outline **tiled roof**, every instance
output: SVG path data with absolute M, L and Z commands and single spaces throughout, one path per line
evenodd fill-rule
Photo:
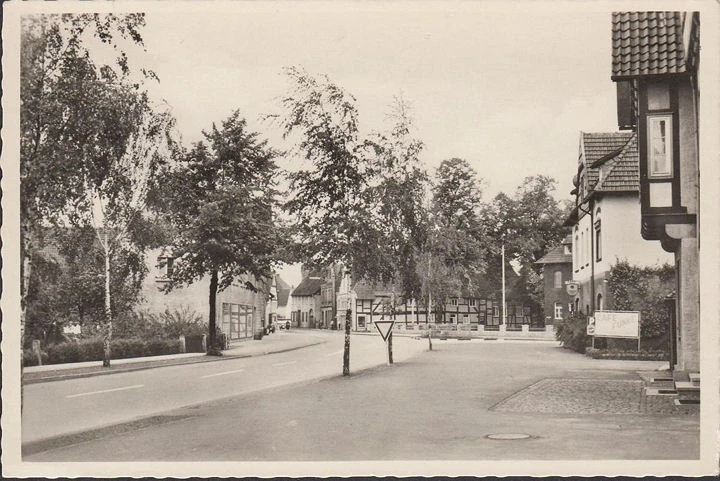
M 572 263 L 572 254 L 564 254 L 564 246 L 562 245 L 556 247 L 548 252 L 547 254 L 534 263 L 539 264 L 547 264 L 568 263 Z
M 293 291 L 291 295 L 294 297 L 303 296 L 312 296 L 320 293 L 323 280 L 322 278 L 312 277 L 307 277 L 301 281 L 301 282 Z
M 596 188 L 597 191 L 608 192 L 639 191 L 639 157 L 636 138 L 634 134 L 633 136 L 620 153 L 605 166 L 602 180 Z
M 633 134 L 632 132 L 587 133 L 582 131 L 582 143 L 584 152 L 586 175 L 588 185 L 588 189 L 593 189 L 599 177 L 599 169 L 590 167 L 590 165 L 603 158 L 619 153 L 629 140 Z
M 683 12 L 617 12 L 612 14 L 612 74 L 614 78 L 646 75 L 669 74 L 688 72 L 692 67 L 695 48 L 690 49 L 688 59 L 685 53 L 686 45 L 683 36 L 684 22 L 697 20 Z
M 277 290 L 279 291 L 282 289 L 290 289 L 290 285 L 281 278 L 279 274 L 278 273 L 275 277 L 276 285 Z
M 357 299 L 374 299 L 379 293 L 385 294 L 393 292 L 393 288 L 397 296 L 402 291 L 399 285 L 376 283 L 372 283 L 365 281 L 359 281 L 353 285 L 352 289 L 356 294 Z

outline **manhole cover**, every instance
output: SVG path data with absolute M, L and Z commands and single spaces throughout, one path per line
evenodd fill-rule
M 499 440 L 518 440 L 531 438 L 532 436 L 528 434 L 520 433 L 499 433 L 495 434 L 490 434 L 486 436 L 488 439 Z

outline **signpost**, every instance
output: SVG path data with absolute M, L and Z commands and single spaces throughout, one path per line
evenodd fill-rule
M 633 339 L 637 339 L 638 343 L 638 352 L 640 349 L 640 312 L 636 311 L 595 311 L 595 316 L 593 322 L 593 337 L 600 337 L 623 338 Z M 588 324 L 588 335 L 590 335 L 590 324 Z
M 388 345 L 388 363 L 393 365 L 392 350 L 392 331 L 395 321 L 378 320 L 380 321 L 374 321 L 375 326 L 382 338 Z

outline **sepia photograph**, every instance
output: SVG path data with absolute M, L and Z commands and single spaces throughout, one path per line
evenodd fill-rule
M 719 474 L 719 164 L 720 8 L 716 2 L 406 1 L 197 1 L 5 2 L 2 6 L 2 477 L 113 476 L 204 477 L 715 475 Z

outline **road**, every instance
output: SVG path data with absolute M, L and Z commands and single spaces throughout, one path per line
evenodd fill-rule
M 317 331 L 315 335 L 325 338 L 325 343 L 287 352 L 255 357 L 230 359 L 214 362 L 180 365 L 109 375 L 25 385 L 22 430 L 23 445 L 43 439 L 84 431 L 138 419 L 181 407 L 335 375 L 342 372 L 342 353 L 344 337 L 341 333 Z M 351 370 L 355 372 L 388 362 L 385 343 L 377 336 L 353 335 L 351 345 Z M 394 358 L 401 361 L 421 351 L 426 346 L 421 341 L 397 337 L 394 342 Z M 294 334 L 281 331 L 274 336 L 290 336 Z
M 168 411 L 142 424 L 120 426 L 25 453 L 26 461 L 349 461 L 372 460 L 579 460 L 697 459 L 699 455 L 699 417 L 695 414 L 650 412 L 644 403 L 638 371 L 657 369 L 658 363 L 594 360 L 545 342 L 457 341 L 435 342 L 433 352 L 427 352 L 425 342 L 395 339 L 395 344 L 407 350 L 392 367 L 380 362 L 375 367 L 346 378 L 338 376 L 245 394 L 240 387 L 233 397 Z M 286 383 L 310 369 L 286 363 L 305 358 L 321 363 L 322 356 L 333 358 L 337 344 L 330 344 L 262 360 L 276 369 L 292 368 L 292 375 L 281 374 Z M 244 368 L 240 365 L 210 371 L 190 369 L 198 382 L 220 378 L 244 380 L 252 368 L 234 374 L 229 371 Z M 357 351 L 376 348 L 377 338 L 356 341 Z M 496 434 L 528 436 L 523 439 L 490 439 Z M 122 397 L 140 392 L 140 388 L 124 391 Z

